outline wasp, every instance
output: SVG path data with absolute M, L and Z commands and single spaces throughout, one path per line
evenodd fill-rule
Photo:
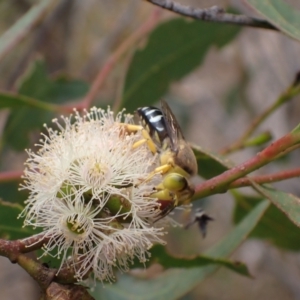
M 196 175 L 198 170 L 196 158 L 191 148 L 184 138 L 180 127 L 173 113 L 168 105 L 165 101 L 161 101 L 161 110 L 153 106 L 138 108 L 136 114 L 139 118 L 142 125 L 151 139 L 151 145 L 150 150 L 154 153 L 158 152 L 160 161 L 160 166 L 153 171 L 153 174 L 160 173 L 163 175 L 163 181 L 156 187 L 156 191 L 150 196 L 156 197 L 161 205 L 162 217 L 166 215 L 177 206 L 188 202 L 194 194 L 194 187 L 189 181 L 189 177 Z
M 148 147 L 153 154 L 159 153 L 160 166 L 153 171 L 149 178 L 155 174 L 159 173 L 163 175 L 162 182 L 156 187 L 154 192 L 149 196 L 157 198 L 160 205 L 161 215 L 157 221 L 169 213 L 177 206 L 188 202 L 194 194 L 194 186 L 190 183 L 189 178 L 197 174 L 198 167 L 196 158 L 191 148 L 185 139 L 175 116 L 167 103 L 161 100 L 161 109 L 151 106 L 138 108 L 135 113 L 139 120 L 142 126 L 130 124 L 123 124 L 126 128 L 127 132 L 132 133 L 141 130 L 143 138 L 134 144 L 134 148 L 142 144 L 147 143 Z M 195 214 L 194 218 L 190 223 L 186 225 L 186 228 L 197 222 L 204 237 L 206 233 L 207 221 L 214 220 L 202 210 Z
M 195 213 L 192 219 L 189 223 L 185 225 L 185 229 L 187 229 L 192 225 L 195 223 L 197 223 L 200 230 L 204 239 L 205 235 L 206 237 L 207 229 L 207 225 L 209 221 L 213 221 L 214 220 L 212 217 L 205 213 L 205 212 L 202 208 L 198 208 L 195 212 Z

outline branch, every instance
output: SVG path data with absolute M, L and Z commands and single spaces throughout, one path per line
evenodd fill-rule
M 16 47 L 37 25 L 44 21 L 45 16 L 51 8 L 53 6 L 59 1 L 56 0 L 44 0 L 39 2 L 37 5 L 32 6 L 32 8 L 23 16 L 1 36 L 0 41 L 0 61 Z
M 230 188 L 230 184 L 236 180 L 245 176 L 255 170 L 263 166 L 289 152 L 293 150 L 296 144 L 299 148 L 300 138 L 300 134 L 298 130 L 284 136 L 270 145 L 260 152 L 254 157 L 243 163 L 217 176 L 210 179 L 199 185 L 195 189 L 195 194 L 193 198 L 196 199 L 202 198 L 207 196 L 219 193 L 224 193 Z
M 70 300 L 74 300 L 78 299 L 83 300 L 95 300 L 95 298 L 90 295 L 87 288 L 84 286 L 72 284 L 71 285 L 59 284 L 55 282 L 52 282 L 47 289 L 40 299 L 53 299 Z
M 293 83 L 280 95 L 278 99 L 263 111 L 260 115 L 256 117 L 240 138 L 239 138 L 231 145 L 227 147 L 219 152 L 223 155 L 245 148 L 247 145 L 247 140 L 264 120 L 265 120 L 282 105 L 287 102 L 300 93 L 300 72 L 298 72 Z
M 8 76 L 7 81 L 5 88 L 9 90 L 15 89 L 15 83 L 22 73 L 23 74 L 32 60 L 33 52 L 37 52 L 40 45 L 43 45 L 49 38 L 50 29 L 53 29 L 58 22 L 58 20 L 63 18 L 63 22 L 68 23 L 65 18 L 66 12 L 72 10 L 71 5 L 73 0 L 62 0 L 57 3 L 56 7 L 52 9 L 52 10 L 47 17 L 43 16 L 42 21 L 43 23 L 38 27 L 36 31 L 31 32 L 34 36 L 32 39 L 31 43 L 26 50 L 22 51 L 18 60 L 14 62 L 14 67 L 10 75 Z
M 9 241 L 9 240 L 0 239 L 0 255 L 6 257 L 12 261 L 12 262 L 16 262 L 18 256 L 22 253 L 28 253 L 41 248 L 50 238 L 51 237 L 45 237 L 43 233 L 42 233 L 23 239 Z
M 278 30 L 278 29 L 268 22 L 263 20 L 256 19 L 243 15 L 230 14 L 225 12 L 224 9 L 217 6 L 213 6 L 209 8 L 203 9 L 194 8 L 189 6 L 183 5 L 170 0 L 146 0 L 146 1 L 163 8 L 182 15 L 196 19 L 206 21 L 216 22 L 221 23 L 235 24 L 236 25 L 253 27 L 269 29 Z
M 251 186 L 253 181 L 254 183 L 261 184 L 270 183 L 284 180 L 292 178 L 299 177 L 300 175 L 300 168 L 297 168 L 289 170 L 265 175 L 263 175 L 253 176 L 248 178 L 246 177 L 240 178 L 230 184 L 228 189 L 238 188 L 247 186 Z
M 146 22 L 136 30 L 132 35 L 127 38 L 107 60 L 107 61 L 103 67 L 99 72 L 94 80 L 90 89 L 84 99 L 79 103 L 76 106 L 77 109 L 89 108 L 94 98 L 96 97 L 99 90 L 105 81 L 111 71 L 115 65 L 126 52 L 134 45 L 149 33 L 153 29 L 157 22 L 160 17 L 160 12 L 155 9 Z
M 70 266 L 65 266 L 59 269 L 48 268 L 43 264 L 36 261 L 25 255 L 24 253 L 28 253 L 42 248 L 42 246 L 51 238 L 45 236 L 44 233 L 42 233 L 23 239 L 10 241 L 6 240 L 0 239 L 0 255 L 6 257 L 13 263 L 17 263 L 33 277 L 38 283 L 42 289 L 46 289 L 53 280 L 60 283 L 68 283 L 68 284 L 77 282 L 74 269 L 69 267 Z
M 20 180 L 22 175 L 23 175 L 23 171 L 7 171 L 3 172 L 0 172 L 0 181 L 1 183 L 5 182 L 16 181 Z
M 32 278 L 37 282 L 42 289 L 46 289 L 54 279 L 56 271 L 58 270 L 54 269 L 50 269 L 45 266 L 42 264 L 23 254 L 19 254 L 16 260 L 16 261 L 23 269 L 27 271 Z

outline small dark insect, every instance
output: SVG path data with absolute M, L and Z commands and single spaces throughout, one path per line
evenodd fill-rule
M 202 208 L 198 208 L 195 213 L 193 218 L 185 227 L 185 229 L 187 229 L 192 225 L 195 223 L 197 223 L 204 239 L 205 235 L 206 237 L 207 230 L 207 226 L 208 222 L 214 220 L 213 218 L 206 214 L 204 210 Z

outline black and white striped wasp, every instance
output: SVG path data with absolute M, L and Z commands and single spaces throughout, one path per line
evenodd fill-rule
M 138 108 L 136 112 L 142 125 L 149 135 L 155 145 L 155 151 L 159 152 L 160 160 L 160 166 L 153 172 L 160 172 L 165 175 L 161 184 L 155 188 L 157 191 L 150 196 L 158 198 L 161 205 L 162 212 L 161 217 L 166 215 L 177 206 L 188 202 L 194 194 L 194 187 L 189 181 L 190 177 L 196 175 L 198 170 L 197 162 L 194 154 L 190 146 L 185 140 L 180 127 L 173 113 L 168 105 L 165 101 L 161 101 L 161 110 L 153 106 Z M 193 223 L 197 222 L 204 237 L 206 233 L 206 226 L 208 221 L 213 220 L 203 210 L 201 213 L 197 213 L 192 221 L 185 227 L 189 227 Z
M 197 173 L 197 162 L 194 154 L 191 148 L 185 140 L 179 125 L 169 106 L 165 101 L 161 101 L 161 110 L 153 106 L 138 108 L 136 113 L 139 118 L 142 125 L 149 135 L 155 147 L 153 152 L 159 154 L 160 166 L 153 171 L 164 175 L 162 183 L 156 187 L 156 191 L 150 196 L 156 197 L 161 205 L 162 216 L 167 214 L 177 206 L 187 202 L 194 194 L 194 186 L 189 182 L 189 178 Z
M 146 143 L 153 154 L 159 154 L 160 166 L 155 169 L 149 176 L 159 173 L 163 175 L 161 183 L 155 187 L 155 191 L 150 196 L 158 199 L 157 201 L 160 205 L 161 215 L 158 220 L 172 211 L 177 205 L 188 204 L 194 193 L 194 186 L 189 182 L 190 177 L 196 175 L 198 170 L 197 161 L 191 148 L 185 140 L 180 127 L 173 113 L 167 103 L 161 100 L 161 109 L 151 106 L 138 108 L 135 112 L 141 125 L 127 124 L 123 124 L 126 128 L 126 132 L 135 132 L 142 129 L 143 138 L 134 144 L 134 148 Z M 201 223 L 200 230 L 204 233 L 206 223 L 210 218 L 204 213 L 202 218 L 195 218 L 193 222 Z

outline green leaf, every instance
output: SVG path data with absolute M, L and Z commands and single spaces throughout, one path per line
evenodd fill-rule
M 74 99 L 80 97 L 82 93 L 86 91 L 87 88 L 85 84 L 79 81 L 71 81 L 66 78 L 62 77 L 55 80 L 50 80 L 48 77 L 46 67 L 42 60 L 37 60 L 32 65 L 23 79 L 19 84 L 19 94 L 14 94 L 6 92 L 0 92 L 0 108 L 21 108 L 38 109 L 52 111 L 54 112 L 58 110 L 59 106 L 53 103 L 59 104 L 71 99 Z
M 43 102 L 36 99 L 18 94 L 14 94 L 6 92 L 0 92 L 0 109 L 7 108 L 14 108 L 12 109 L 28 107 L 32 108 L 36 108 L 45 110 L 54 111 L 54 112 L 58 110 L 58 106 Z
M 232 162 L 231 162 L 226 158 L 222 156 L 208 151 L 198 146 L 191 144 L 192 147 L 197 160 L 198 166 L 198 175 L 206 179 L 209 179 L 218 175 L 224 172 L 234 166 Z
M 48 76 L 47 69 L 44 60 L 36 60 L 33 64 L 29 69 L 27 73 L 19 84 L 19 88 L 18 90 L 20 94 L 26 96 L 41 100 L 41 101 L 54 104 L 61 104 L 66 102 L 80 98 L 88 91 L 88 87 L 87 83 L 77 80 L 71 79 L 65 76 L 57 77 L 53 79 Z
M 0 238 L 9 239 L 18 239 L 26 237 L 38 232 L 28 227 L 22 228 L 23 224 L 23 219 L 17 219 L 18 216 L 23 209 L 24 208 L 23 204 L 27 197 L 27 193 L 18 191 L 20 181 L 12 181 L 8 182 L 4 182 L 0 183 Z M 5 201 L 1 200 L 5 198 Z
M 252 182 L 253 187 L 262 195 L 268 199 L 280 210 L 298 227 L 300 227 L 300 199 L 294 195 L 290 194 L 280 191 L 268 186 L 264 186 L 253 183 Z
M 47 11 L 57 0 L 41 0 L 38 4 L 34 6 L 22 17 L 8 30 L 0 37 L 0 60 L 4 58 L 6 54 L 10 53 L 10 52 L 14 47 L 16 45 L 23 40 L 23 38 L 31 32 L 31 30 L 35 25 L 43 20 L 43 17 Z
M 104 299 L 107 300 L 125 300 L 129 299 L 142 300 L 169 300 L 177 299 L 187 293 L 207 277 L 215 271 L 218 267 L 214 265 L 209 266 L 184 269 L 172 269 L 165 272 L 153 279 L 145 280 L 140 279 L 126 275 L 121 276 L 116 284 L 111 285 L 107 285 L 103 288 L 102 284 L 98 284 L 95 290 L 92 294 L 98 300 Z M 253 207 L 254 209 L 219 243 L 214 247 L 205 253 L 206 256 L 217 258 L 223 258 L 231 254 L 250 233 L 256 225 L 268 207 L 270 202 L 266 200 Z
M 248 3 L 272 24 L 286 34 L 295 39 L 300 40 L 300 11 L 291 5 L 281 0 L 270 0 L 266 1 L 258 0 L 247 0 Z
M 275 206 L 271 205 L 268 209 L 259 223 L 251 233 L 250 237 L 260 238 L 268 241 L 279 247 L 295 251 L 300 251 L 300 245 L 298 241 L 298 237 L 300 236 L 300 229 L 289 220 L 286 215 L 282 212 Z M 234 222 L 237 223 L 244 218 L 247 213 L 253 209 L 253 207 L 263 200 L 261 197 L 257 197 L 240 194 L 240 193 L 236 191 L 232 191 L 236 201 L 234 216 Z
M 0 238 L 9 240 L 22 238 L 27 237 L 33 234 L 34 232 L 33 230 L 27 227 L 23 228 L 23 220 L 17 218 L 21 212 L 23 208 L 20 204 L 15 203 L 7 202 L 0 200 Z
M 175 257 L 169 254 L 164 246 L 160 245 L 156 245 L 150 250 L 151 254 L 151 258 L 149 262 L 147 262 L 147 266 L 155 262 L 161 264 L 165 268 L 191 268 L 210 265 L 215 264 L 226 267 L 242 275 L 250 276 L 249 272 L 246 265 L 242 263 L 238 262 L 233 262 L 228 260 L 217 258 L 210 257 L 205 255 L 201 255 L 189 258 L 185 257 Z
M 23 204 L 26 199 L 28 195 L 28 193 L 24 191 L 19 191 L 19 188 L 20 180 L 16 181 L 12 181 L 4 182 L 0 182 L 0 199 L 13 203 Z M 1 224 L 1 219 L 0 222 Z
M 300 131 L 300 124 L 299 124 L 290 132 L 293 134 L 298 134 Z
M 22 107 L 13 110 L 11 113 L 6 125 L 4 135 L 4 141 L 15 149 L 18 150 L 22 150 L 29 146 L 29 135 L 32 130 L 36 129 L 40 132 L 44 123 L 49 123 L 54 116 L 53 110 L 57 110 L 58 105 L 82 97 L 87 92 L 88 88 L 87 84 L 77 80 L 73 80 L 63 77 L 52 79 L 48 78 L 46 67 L 43 61 L 39 60 L 34 63 L 21 83 L 19 87 L 19 91 L 20 95 L 15 99 L 10 99 L 19 105 L 22 104 Z M 0 108 L 1 106 L 1 94 L 0 96 Z M 3 102 L 6 98 L 2 98 Z M 40 99 L 38 101 L 34 99 Z
M 144 106 L 151 105 L 166 93 L 169 86 L 173 81 L 178 80 L 196 68 L 203 60 L 210 47 L 214 45 L 218 47 L 222 47 L 237 35 L 239 28 L 234 26 L 221 26 L 217 24 L 194 21 L 188 21 L 182 18 L 178 18 L 159 25 L 150 35 L 146 46 L 144 49 L 136 51 L 127 74 L 124 87 L 122 104 L 128 111 L 132 112 L 139 106 Z

